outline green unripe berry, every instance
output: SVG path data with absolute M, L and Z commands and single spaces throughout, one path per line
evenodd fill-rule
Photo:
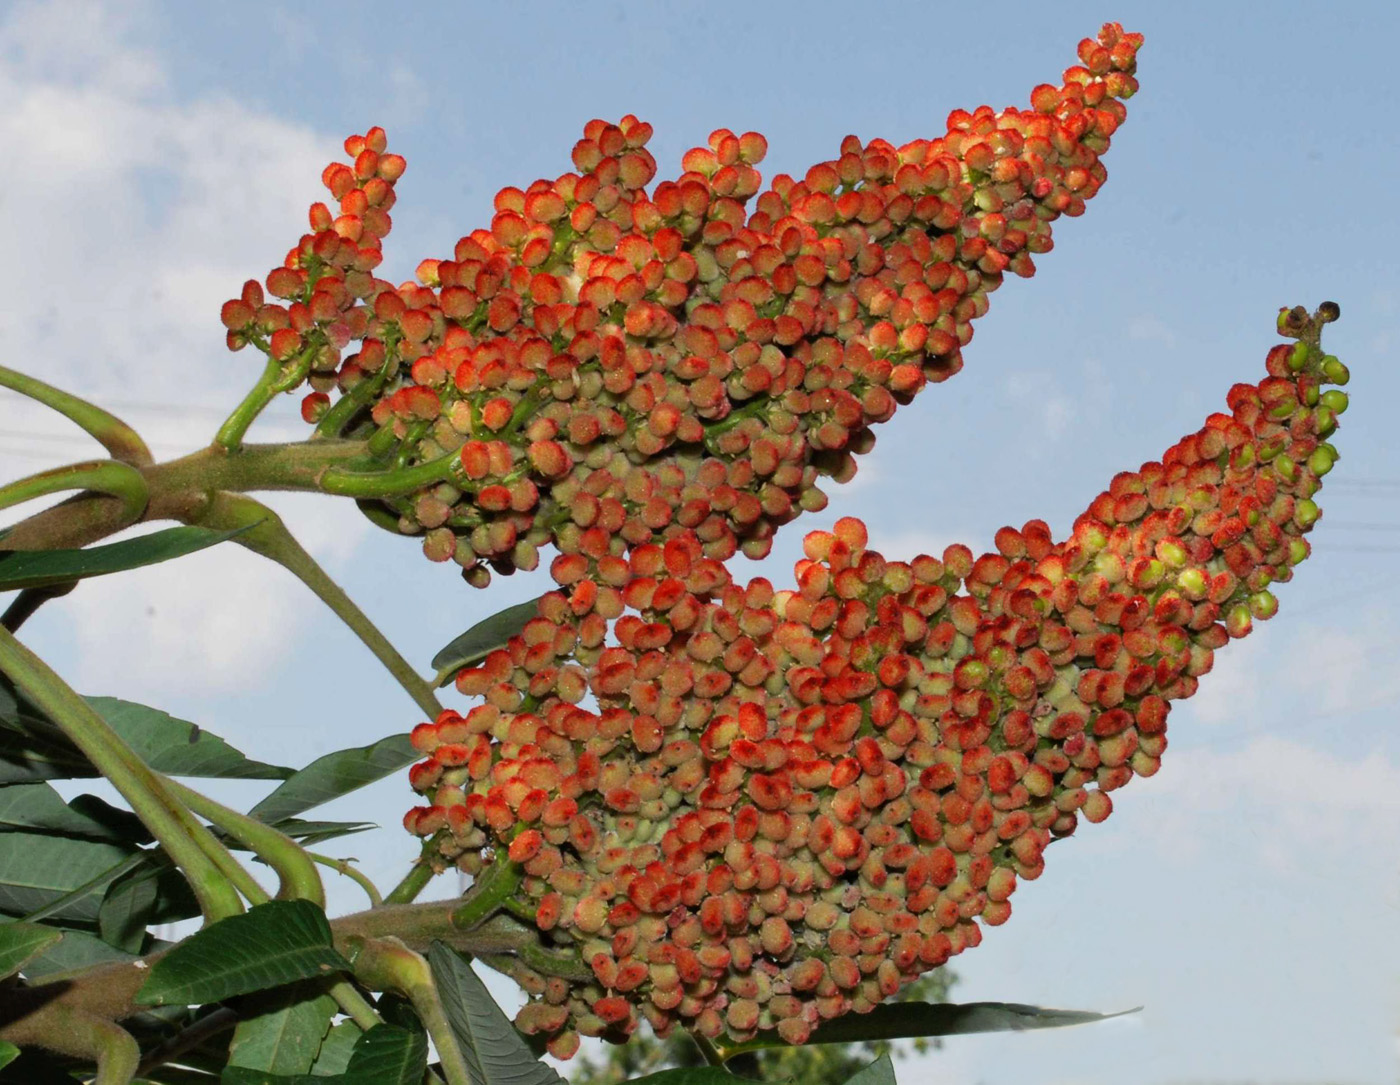
M 1325 475 L 1333 468 L 1335 461 L 1335 454 L 1328 446 L 1324 445 L 1317 448 L 1308 459 L 1308 467 L 1311 472 L 1320 477 Z
M 1278 457 L 1274 464 L 1274 470 L 1278 477 L 1285 482 L 1291 483 L 1295 479 L 1297 465 L 1293 460 L 1287 457 Z
M 1321 401 L 1323 405 L 1339 415 L 1345 412 L 1349 404 L 1349 398 L 1347 394 L 1337 389 L 1330 389 L 1322 394 Z
M 1310 353 L 1310 349 L 1306 343 L 1299 342 L 1293 348 L 1289 358 L 1289 367 L 1295 372 L 1301 371 L 1306 366 Z
M 1177 577 L 1177 585 L 1185 593 L 1188 598 L 1199 599 L 1204 597 L 1208 589 L 1208 582 L 1202 570 L 1194 567 L 1183 570 Z
M 1296 565 L 1309 556 L 1310 550 L 1306 542 L 1300 539 L 1294 539 L 1289 542 L 1288 563 L 1291 565 Z
M 1310 526 L 1317 521 L 1322 512 L 1315 503 L 1307 498 L 1296 502 L 1294 513 L 1294 522 L 1300 527 L 1305 528 Z
M 1349 368 L 1334 355 L 1325 355 L 1322 361 L 1322 373 L 1328 382 L 1344 386 L 1349 380 Z
M 1320 437 L 1330 436 L 1337 428 L 1336 410 L 1325 405 L 1319 405 L 1314 414 L 1314 420 L 1313 431 Z
M 1248 602 L 1249 609 L 1254 618 L 1264 620 L 1273 616 L 1278 611 L 1278 600 L 1270 591 L 1264 590 L 1251 595 Z

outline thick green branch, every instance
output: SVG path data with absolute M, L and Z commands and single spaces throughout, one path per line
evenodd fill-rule
M 434 718 L 443 711 L 431 686 L 419 675 L 369 619 L 299 543 L 274 511 L 251 497 L 222 491 L 215 495 L 196 522 L 204 526 L 226 530 L 241 527 L 249 527 L 233 541 L 283 566 L 300 580 L 346 624 L 372 652 L 422 711 Z
M 149 490 L 141 472 L 128 464 L 113 460 L 83 462 L 49 470 L 21 479 L 0 488 L 0 509 L 54 493 L 77 490 L 90 490 L 116 497 L 121 503 L 122 515 L 126 524 L 137 522 L 144 510 L 149 497 Z
M 114 785 L 191 883 L 206 920 L 213 921 L 243 911 L 238 895 L 209 855 L 209 849 L 222 847 L 173 796 L 158 775 L 153 772 L 88 704 L 42 661 L 6 630 L 0 629 L 0 669 L 9 675 L 19 689 L 52 718 L 97 769 Z
M 152 464 L 153 458 L 144 440 L 127 424 L 108 412 L 82 399 L 28 375 L 0 366 L 0 385 L 25 395 L 63 414 L 98 441 L 114 459 L 139 467 Z

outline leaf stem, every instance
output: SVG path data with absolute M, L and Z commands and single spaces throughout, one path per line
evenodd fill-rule
M 410 949 L 395 937 L 367 939 L 359 943 L 352 958 L 357 978 L 374 990 L 399 990 L 408 998 L 427 1031 L 438 1053 L 448 1085 L 474 1085 L 461 1048 L 444 1011 L 430 967 L 424 957 Z
M 0 667 L 37 706 L 48 714 L 91 762 L 113 784 L 189 880 L 208 923 L 243 911 L 238 894 L 210 855 L 211 848 L 227 851 L 171 794 L 162 781 L 78 694 L 7 630 L 0 630 Z
M 239 544 L 281 565 L 299 579 L 347 625 L 384 666 L 419 708 L 434 719 L 444 710 L 430 684 L 421 677 L 361 610 L 299 543 L 274 511 L 255 499 L 242 494 L 216 493 L 198 520 L 204 526 L 227 530 L 243 527 L 250 528 L 233 539 Z
M 316 863 L 333 870 L 357 883 L 366 893 L 370 900 L 372 907 L 381 907 L 385 902 L 374 882 L 353 865 L 353 860 L 332 857 L 317 853 L 307 852 L 306 854 Z
M 61 413 L 98 441 L 114 459 L 139 467 L 151 464 L 154 460 L 145 442 L 133 428 L 110 413 L 82 399 L 27 375 L 0 365 L 0 386 L 16 391 Z
M 431 880 L 435 873 L 429 860 L 432 850 L 432 840 L 424 844 L 421 854 L 407 874 L 385 897 L 384 902 L 388 904 L 407 904 L 412 902 Z
M 16 481 L 0 488 L 0 509 L 54 493 L 72 490 L 90 490 L 116 497 L 121 501 L 124 524 L 134 523 L 144 510 L 149 498 L 149 489 L 141 472 L 129 464 L 113 460 L 76 463 L 38 473 Z
M 42 587 L 28 588 L 21 590 L 0 618 L 0 625 L 14 634 L 44 603 L 68 594 L 76 587 L 78 582 L 74 581 Z
M 279 879 L 278 899 L 305 899 L 325 908 L 325 897 L 321 880 L 311 859 L 296 842 L 279 831 L 254 818 L 233 810 L 176 781 L 168 780 L 167 784 L 175 795 L 189 808 L 238 841 L 273 868 Z M 265 899 L 254 903 L 265 903 L 266 893 L 259 888 L 259 894 Z
M 283 373 L 284 363 L 269 357 L 263 372 L 257 381 L 230 415 L 221 425 L 214 438 L 214 445 L 231 452 L 238 449 L 247 430 L 278 393 L 277 386 Z

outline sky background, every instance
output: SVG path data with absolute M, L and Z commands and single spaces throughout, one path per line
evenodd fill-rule
M 1133 1017 L 1066 1031 L 951 1039 L 941 1052 L 900 1065 L 901 1081 L 946 1085 L 1396 1082 L 1400 994 L 1400 622 L 1394 565 L 1400 557 L 1400 469 L 1396 183 L 1400 166 L 1392 103 L 1400 8 L 1375 4 L 1033 4 L 981 9 L 937 3 L 393 5 L 388 4 L 0 3 L 0 239 L 0 360 L 115 408 L 165 457 L 201 447 L 261 368 L 253 353 L 227 354 L 218 307 L 294 245 L 343 137 L 379 123 L 408 163 L 381 274 L 395 283 L 490 219 L 494 191 L 570 170 L 569 152 L 588 119 L 634 113 L 652 123 L 661 179 L 716 126 L 768 135 L 765 178 L 833 157 L 847 132 L 899 142 L 941 134 L 950 109 L 1019 104 L 1075 60 L 1075 44 L 1110 17 L 1145 35 L 1138 94 L 1105 162 L 1111 179 L 1080 220 L 1063 219 L 1033 281 L 1009 280 L 977 327 L 964 372 L 903 408 L 826 511 L 783 529 L 769 561 L 735 570 L 788 583 L 803 533 L 852 514 L 867 519 L 875 546 L 900 559 L 963 540 L 981 553 L 999 526 L 1044 517 L 1059 538 L 1113 474 L 1153 458 L 1222 405 L 1232 382 L 1258 380 L 1279 306 L 1338 300 L 1343 314 L 1326 339 L 1354 374 L 1311 559 L 1280 592 L 1280 616 L 1221 654 L 1197 697 L 1175 708 L 1163 771 L 1119 794 L 1113 818 L 1051 848 L 1046 876 L 1016 892 L 1014 918 L 956 961 L 958 1000 L 993 999 L 1108 1011 L 1145 1006 Z M 23 636 L 83 693 L 125 696 L 194 720 L 256 757 L 291 764 L 408 729 L 422 717 L 358 643 L 282 570 L 230 546 L 142 572 L 90 582 L 28 623 Z M 483 616 L 545 590 L 544 574 L 499 579 L 482 594 L 332 498 L 273 496 L 270 503 L 420 670 L 445 642 Z M 415 797 L 396 776 L 323 811 L 384 826 L 340 845 L 383 885 L 393 885 L 417 850 L 398 822 Z M 94 447 L 56 415 L 0 391 L 0 479 L 91 456 Z M 253 440 L 295 440 L 305 432 L 290 396 L 255 427 Z M 267 788 L 250 782 L 210 790 L 250 806 Z M 361 907 L 353 886 L 331 885 L 336 911 Z

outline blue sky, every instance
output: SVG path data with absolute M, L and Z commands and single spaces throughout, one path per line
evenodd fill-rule
M 1280 593 L 1280 616 L 1222 655 L 1197 698 L 1177 708 L 1162 772 L 1125 790 L 1111 819 L 1050 850 L 1046 876 L 1016 893 L 1014 919 L 956 962 L 959 996 L 1110 1010 L 1145 1005 L 1137 1017 L 1064 1032 L 954 1040 L 900 1077 L 956 1085 L 1158 1085 L 1211 1081 L 1392 1083 L 1400 1012 L 1400 676 L 1395 562 L 1400 556 L 1400 439 L 1393 415 L 1400 292 L 1393 193 L 1400 166 L 1390 107 L 1400 11 L 1379 5 L 1080 4 L 1006 5 L 992 18 L 949 4 L 431 5 L 396 11 L 383 4 L 51 3 L 0 8 L 0 142 L 8 165 L 0 194 L 0 359 L 115 406 L 166 456 L 199 447 L 256 372 L 252 357 L 226 354 L 217 308 L 247 277 L 262 277 L 300 235 L 323 168 L 345 136 L 379 123 L 408 161 L 382 273 L 396 282 L 488 220 L 495 190 L 564 172 L 584 122 L 632 112 L 651 122 L 662 178 L 716 126 L 767 134 L 766 178 L 831 157 L 846 133 L 898 142 L 941 133 L 949 109 L 1019 104 L 1073 61 L 1076 42 L 1110 17 L 1148 35 L 1128 119 L 1106 160 L 1111 179 L 1081 220 L 1063 220 L 1034 280 L 1008 282 L 978 326 L 964 372 L 902 411 L 827 510 L 785 530 L 762 574 L 785 582 L 804 532 L 858 514 L 891 557 L 936 552 L 955 539 L 983 550 L 997 527 L 1042 516 L 1060 536 L 1114 473 L 1153 458 L 1222 404 L 1230 383 L 1258 379 L 1278 306 L 1335 299 L 1343 310 L 1327 341 L 1354 373 L 1313 557 Z M 291 763 L 408 728 L 420 718 L 358 644 L 282 572 L 232 549 L 84 587 L 28 624 L 25 637 L 83 691 L 139 699 L 197 721 L 256 755 Z M 329 498 L 273 501 L 346 588 L 422 669 L 439 646 L 479 617 L 542 590 L 540 577 L 515 577 L 479 594 Z M 16 397 L 0 393 L 0 474 L 8 478 L 92 454 L 78 434 Z M 412 795 L 394 778 L 329 811 L 385 825 L 344 845 L 379 880 L 391 884 L 414 851 L 397 824 Z M 254 439 L 295 439 L 303 430 L 290 397 L 259 423 Z M 261 790 L 248 784 L 218 794 L 251 804 Z M 335 888 L 341 910 L 360 906 L 352 891 Z

